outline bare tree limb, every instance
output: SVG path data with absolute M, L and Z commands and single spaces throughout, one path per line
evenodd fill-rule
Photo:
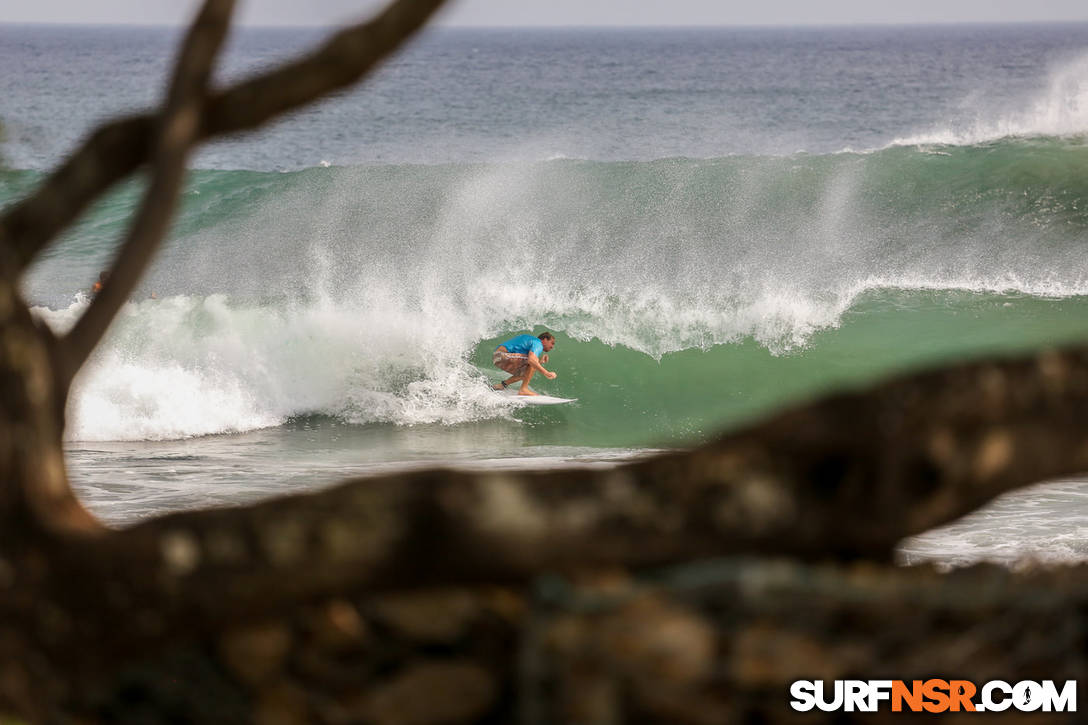
M 73 328 L 60 342 L 58 364 L 62 372 L 61 391 L 67 391 L 69 383 L 106 331 L 117 312 L 127 299 L 160 246 L 177 205 L 178 193 L 184 176 L 186 160 L 198 136 L 208 85 L 216 57 L 229 28 L 234 0 L 207 0 L 190 28 L 182 45 L 157 132 L 151 178 L 139 209 L 102 289 Z
M 521 581 L 540 572 L 604 566 L 646 567 L 701 557 L 746 553 L 793 556 L 808 560 L 864 558 L 888 562 L 898 541 L 963 515 L 1004 491 L 1051 477 L 1088 470 L 1088 348 L 1009 360 L 968 364 L 902 378 L 862 393 L 840 394 L 785 413 L 699 449 L 663 455 L 607 471 L 585 470 L 506 473 L 417 472 L 349 482 L 322 492 L 267 501 L 249 507 L 178 513 L 106 536 L 86 547 L 59 547 L 53 558 L 76 570 L 93 571 L 90 581 L 127 587 L 128 598 L 187 622 L 215 612 L 221 617 L 255 615 L 265 607 L 339 592 L 489 581 Z
M 445 0 L 398 0 L 373 19 L 337 32 L 318 51 L 212 95 L 208 100 L 198 140 L 256 128 L 275 117 L 358 81 L 401 45 L 429 19 Z M 100 195 L 152 158 L 155 116 L 141 115 L 108 123 L 94 131 L 87 141 L 29 197 L 6 211 L 0 219 L 0 243 L 14 249 L 15 263 L 21 270 Z

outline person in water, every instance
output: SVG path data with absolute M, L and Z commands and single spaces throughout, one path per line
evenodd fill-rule
M 539 372 L 549 379 L 554 379 L 557 374 L 546 370 L 542 365 L 548 361 L 547 353 L 554 348 L 555 338 L 551 333 L 545 332 L 536 337 L 528 334 L 519 335 L 499 345 L 493 353 L 493 364 L 503 371 L 511 374 L 510 378 L 493 386 L 497 391 L 521 380 L 519 395 L 537 395 L 539 394 L 529 389 L 529 383 L 535 372 Z
M 95 297 L 103 288 L 109 277 L 109 270 L 101 272 L 97 281 L 93 285 L 91 291 L 91 298 Z

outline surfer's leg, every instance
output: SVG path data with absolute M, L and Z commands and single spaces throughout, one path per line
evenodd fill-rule
M 504 389 L 510 385 L 521 380 L 523 376 L 516 375 L 507 379 L 501 383 L 495 385 L 492 387 L 496 390 Z
M 523 381 L 519 391 L 519 395 L 537 395 L 539 394 L 529 389 L 529 383 L 535 372 L 535 370 L 529 366 L 523 377 Z

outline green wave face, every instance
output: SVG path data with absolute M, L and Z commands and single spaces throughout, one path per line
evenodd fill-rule
M 491 420 L 523 426 L 530 441 L 610 446 L 672 444 L 704 439 L 719 429 L 825 389 L 857 385 L 893 371 L 976 354 L 1057 343 L 1084 336 L 1088 287 L 1088 149 L 1079 138 L 1032 138 L 969 146 L 893 147 L 867 153 L 616 162 L 569 160 L 512 164 L 314 168 L 291 173 L 193 171 L 173 237 L 79 390 L 72 434 L 77 437 L 170 437 L 274 425 L 299 415 L 331 415 L 356 424 L 466 425 Z M 65 325 L 83 303 L 76 297 L 105 265 L 139 190 L 128 185 L 101 202 L 38 264 L 26 282 L 26 294 L 53 324 Z M 480 377 L 490 373 L 490 350 L 509 335 L 531 329 L 557 331 L 556 381 L 539 381 L 541 390 L 580 400 L 572 406 L 512 412 L 489 399 Z M 187 392 L 200 426 L 165 422 L 169 407 L 131 393 L 134 380 L 157 378 Z M 35 172 L 0 172 L 0 201 L 9 203 L 40 181 Z

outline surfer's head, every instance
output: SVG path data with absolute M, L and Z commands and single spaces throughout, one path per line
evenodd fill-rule
M 545 352 L 551 351 L 554 347 L 555 343 L 555 338 L 550 332 L 545 332 L 538 335 L 538 338 L 542 343 Z

